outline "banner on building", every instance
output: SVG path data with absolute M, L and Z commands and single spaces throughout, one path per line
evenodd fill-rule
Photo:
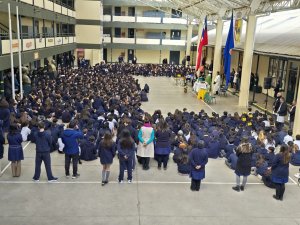
M 235 42 L 236 44 L 240 43 L 241 39 L 242 31 L 243 20 L 242 19 L 242 14 L 241 12 L 237 12 L 236 17 L 234 30 L 234 34 Z

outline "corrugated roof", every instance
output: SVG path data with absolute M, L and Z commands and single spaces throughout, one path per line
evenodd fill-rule
M 255 43 L 254 50 L 257 52 L 261 52 L 273 54 L 287 55 L 300 57 L 300 10 L 292 10 L 290 11 L 274 13 L 268 16 L 260 17 L 257 19 L 257 23 L 255 39 Z M 240 43 L 235 43 L 235 48 L 243 49 L 245 40 L 247 22 L 243 20 L 242 34 Z M 230 21 L 224 22 L 222 38 L 223 46 L 225 46 L 227 36 L 229 29 Z M 216 29 L 213 29 L 208 32 L 209 45 L 214 45 L 215 41 Z M 197 36 L 192 39 L 193 42 L 197 42 Z

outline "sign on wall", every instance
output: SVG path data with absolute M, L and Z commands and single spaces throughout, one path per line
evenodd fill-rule
M 26 51 L 35 49 L 34 43 L 34 39 L 23 39 L 23 51 Z

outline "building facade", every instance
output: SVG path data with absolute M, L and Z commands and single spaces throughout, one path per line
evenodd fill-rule
M 42 67 L 51 59 L 55 59 L 58 63 L 63 64 L 64 62 L 64 56 L 68 58 L 72 55 L 76 47 L 75 27 L 76 19 L 76 14 L 74 6 L 74 0 L 22 0 L 18 1 L 14 0 L 3 0 L 0 4 L 0 72 L 10 68 L 10 57 L 8 3 L 10 3 L 11 9 L 12 31 L 12 50 L 14 53 L 14 66 L 17 67 L 19 65 L 17 52 L 20 47 L 23 66 L 27 66 L 31 69 Z M 19 21 L 21 44 L 19 45 L 17 37 L 17 29 L 16 6 L 19 8 Z

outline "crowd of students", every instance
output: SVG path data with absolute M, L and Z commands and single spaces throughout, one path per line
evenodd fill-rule
M 224 157 L 228 166 L 235 170 L 237 184 L 233 189 L 237 191 L 244 191 L 247 179 L 251 172 L 261 175 L 264 182 L 267 186 L 276 188 L 276 199 L 282 199 L 284 191 L 284 185 L 287 181 L 289 162 L 300 166 L 300 154 L 299 149 L 300 135 L 296 135 L 295 142 L 291 132 L 275 124 L 273 119 L 257 111 L 231 115 L 226 112 L 221 115 L 214 113 L 210 116 L 203 109 L 199 112 L 189 112 L 185 109 L 169 113 L 164 117 L 159 109 L 151 115 L 141 110 L 142 92 L 147 95 L 150 90 L 148 85 L 141 90 L 139 82 L 129 75 L 133 71 L 121 71 L 118 64 L 108 65 L 101 64 L 94 67 L 77 69 L 63 68 L 55 79 L 44 76 L 37 77 L 34 82 L 33 90 L 28 96 L 21 100 L 9 103 L 3 98 L 0 102 L 0 119 L 4 121 L 2 128 L 4 133 L 8 132 L 7 138 L 9 146 L 8 151 L 8 158 L 12 163 L 13 176 L 19 177 L 21 173 L 21 162 L 24 158 L 21 142 L 27 140 L 36 144 L 36 167 L 33 181 L 39 181 L 41 161 L 45 163 L 49 182 L 58 180 L 52 175 L 50 152 L 57 150 L 65 155 L 65 177 L 70 177 L 70 164 L 73 164 L 72 178 L 76 180 L 80 176 L 77 165 L 79 160 L 95 160 L 99 155 L 102 166 L 102 185 L 109 183 L 110 167 L 117 153 L 120 167 L 118 179 L 120 183 L 124 183 L 124 174 L 127 170 L 127 180 L 130 184 L 133 178 L 132 173 L 136 166 L 135 161 L 135 154 L 144 170 L 148 170 L 150 166 L 150 159 L 154 158 L 157 162 L 157 170 L 168 169 L 169 153 L 174 152 L 173 160 L 177 165 L 179 174 L 189 174 L 191 178 L 191 190 L 199 192 L 201 181 L 205 176 L 205 166 L 210 158 Z M 0 147 L 5 143 L 5 135 L 0 134 Z M 276 147 L 280 148 L 279 154 L 275 155 Z M 3 157 L 3 149 L 0 148 L 0 156 Z M 240 185 L 240 176 L 244 177 Z

